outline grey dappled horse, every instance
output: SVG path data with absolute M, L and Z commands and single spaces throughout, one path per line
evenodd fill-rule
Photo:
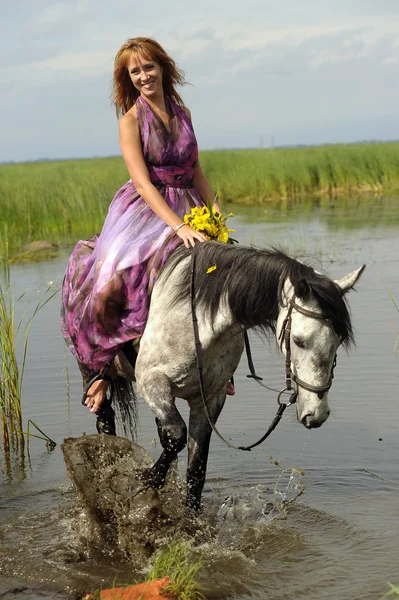
M 210 242 L 197 245 L 194 286 L 203 368 L 206 401 L 211 421 L 216 422 L 225 402 L 226 384 L 235 372 L 244 348 L 244 330 L 255 328 L 275 334 L 282 350 L 288 357 L 286 368 L 294 380 L 297 420 L 309 429 L 321 426 L 330 414 L 328 395 L 337 350 L 340 344 L 348 347 L 353 340 L 350 316 L 344 296 L 357 282 L 364 265 L 337 282 L 276 249 L 261 249 Z M 212 428 L 205 413 L 199 387 L 190 299 L 191 273 L 191 251 L 180 246 L 170 257 L 154 287 L 148 319 L 133 369 L 126 359 L 130 352 L 120 352 L 116 360 L 120 377 L 136 381 L 137 391 L 154 412 L 163 452 L 151 469 L 147 469 L 143 476 L 153 486 L 162 487 L 171 463 L 188 443 L 187 488 L 187 506 L 199 509 L 205 479 Z M 190 409 L 188 429 L 175 404 L 175 398 L 187 399 Z

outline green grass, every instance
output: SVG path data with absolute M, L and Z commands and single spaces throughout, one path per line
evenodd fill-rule
M 209 151 L 201 153 L 201 163 L 214 191 L 222 202 L 234 202 L 244 204 L 263 204 L 284 209 L 290 203 L 306 197 L 350 195 L 399 189 L 399 142 L 353 145 L 336 145 L 291 149 Z M 0 166 L 0 261 L 35 259 L 34 255 L 23 250 L 25 246 L 34 240 L 46 240 L 58 245 L 70 244 L 100 231 L 109 205 L 115 193 L 129 178 L 122 158 L 112 158 L 4 165 Z
M 389 587 L 390 585 L 390 590 L 384 594 L 384 595 L 381 600 L 388 599 L 398 599 L 399 597 L 399 586 L 395 586 L 388 582 Z

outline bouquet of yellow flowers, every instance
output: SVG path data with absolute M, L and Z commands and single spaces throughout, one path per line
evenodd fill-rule
M 193 229 L 202 233 L 211 241 L 217 241 L 227 243 L 229 240 L 229 233 L 236 231 L 233 229 L 229 229 L 226 225 L 226 219 L 235 215 L 231 213 L 227 216 L 212 209 L 210 205 L 207 206 L 197 207 L 192 208 L 190 213 L 184 216 L 184 223 L 188 225 Z

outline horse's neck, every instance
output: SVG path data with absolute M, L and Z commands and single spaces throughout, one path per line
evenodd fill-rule
M 213 341 L 221 336 L 226 335 L 232 336 L 237 335 L 243 332 L 243 328 L 235 321 L 226 298 L 223 298 L 220 303 L 219 309 L 215 318 L 212 322 L 208 315 L 201 307 L 197 307 L 196 311 L 201 331 L 201 342 L 204 346 L 208 342 Z

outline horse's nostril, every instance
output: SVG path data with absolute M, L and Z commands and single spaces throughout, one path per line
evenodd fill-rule
M 309 413 L 307 414 L 302 416 L 300 420 L 301 423 L 306 427 L 311 427 L 312 416 L 313 417 L 314 417 L 314 413 Z

